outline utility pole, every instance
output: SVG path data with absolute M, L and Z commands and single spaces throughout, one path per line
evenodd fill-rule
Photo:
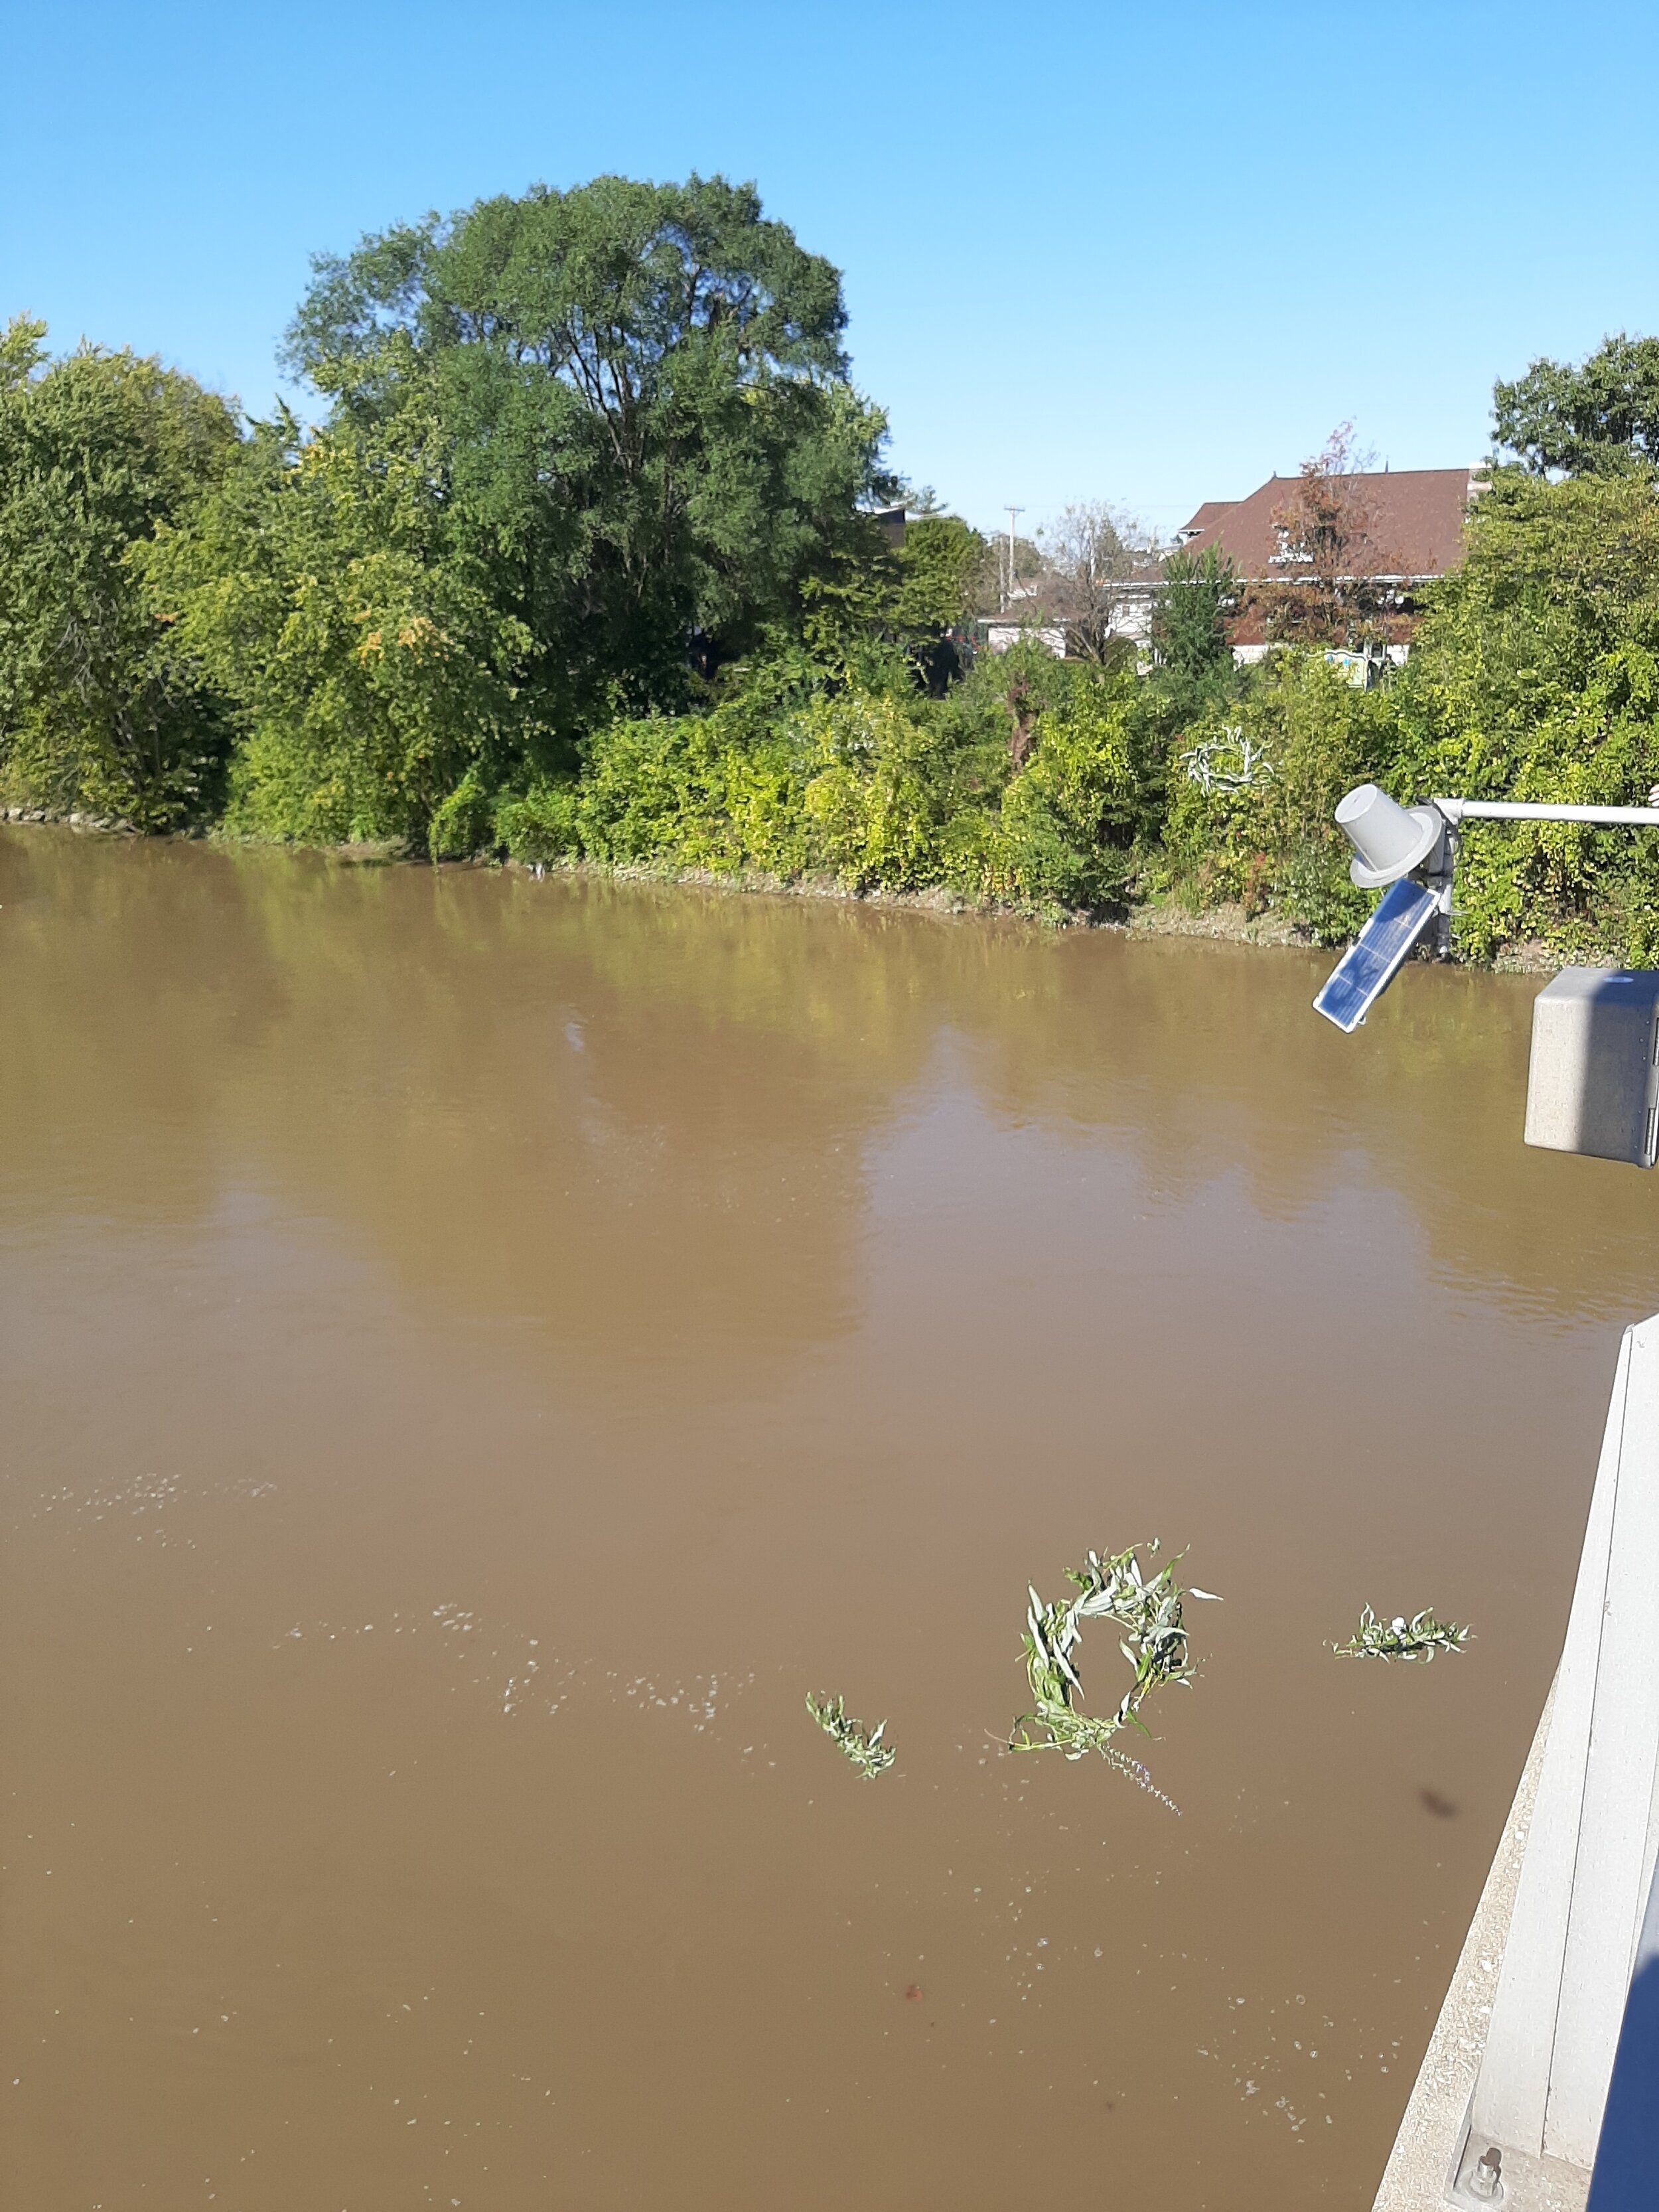
M 1016 541 L 1015 522 L 1018 514 L 1024 512 L 1024 507 L 1009 505 L 1006 509 L 1009 518 L 1007 567 L 1002 611 L 1007 612 L 1014 593 L 1015 577 Z

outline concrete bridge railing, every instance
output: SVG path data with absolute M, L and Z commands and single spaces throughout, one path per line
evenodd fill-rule
M 1527 2212 L 1656 2212 L 1659 2195 L 1659 1905 L 1653 1902 L 1659 1832 L 1659 1316 L 1628 1329 L 1622 1342 L 1563 1656 L 1515 1805 L 1376 2200 L 1376 2212 L 1423 2212 L 1497 2203 Z

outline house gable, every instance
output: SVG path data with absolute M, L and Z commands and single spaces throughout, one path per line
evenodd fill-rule
M 1347 479 L 1369 520 L 1367 536 L 1377 564 L 1371 571 L 1414 583 L 1443 575 L 1462 559 L 1464 523 L 1469 502 L 1480 486 L 1468 468 L 1357 473 Z M 1205 502 L 1176 536 L 1182 550 L 1197 555 L 1213 546 L 1231 561 L 1242 582 L 1267 583 L 1292 579 L 1298 570 L 1274 515 L 1293 501 L 1299 478 L 1273 477 L 1243 501 Z

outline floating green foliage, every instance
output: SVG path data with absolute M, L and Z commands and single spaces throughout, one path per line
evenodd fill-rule
M 1398 1615 L 1388 1623 L 1380 1621 L 1368 1604 L 1362 1611 L 1358 1632 L 1347 1643 L 1331 1647 L 1337 1656 L 1431 1662 L 1438 1651 L 1460 1652 L 1465 1648 L 1472 1632 L 1469 1627 L 1440 1623 L 1431 1610 L 1425 1609 L 1409 1620 Z
M 1142 1570 L 1139 1546 L 1105 1559 L 1091 1550 L 1084 1566 L 1066 1573 L 1079 1595 L 1060 1604 L 1045 1603 L 1031 1588 L 1024 1650 L 1034 1709 L 1016 1719 L 1007 1741 L 1010 1751 L 1056 1750 L 1073 1761 L 1094 1753 L 1176 1811 L 1173 1802 L 1153 1784 L 1145 1767 L 1118 1747 L 1114 1739 L 1127 1727 L 1148 1735 L 1139 1708 L 1158 1687 L 1189 1682 L 1194 1672 L 1182 1614 L 1185 1597 L 1218 1602 L 1212 1593 L 1180 1587 L 1174 1574 L 1180 1555 L 1149 1577 Z M 1076 1710 L 1083 1688 L 1072 1657 L 1080 1644 L 1083 1620 L 1110 1619 L 1123 1631 L 1119 1646 L 1133 1674 L 1114 1713 L 1090 1716 Z M 1161 1547 L 1155 1539 L 1145 1547 L 1150 1556 Z
M 808 1711 L 845 1756 L 866 1778 L 874 1778 L 893 1765 L 896 1753 L 884 1741 L 885 1720 L 871 1730 L 846 1714 L 843 1699 L 840 1695 L 818 1701 L 809 1692 L 805 1699 Z

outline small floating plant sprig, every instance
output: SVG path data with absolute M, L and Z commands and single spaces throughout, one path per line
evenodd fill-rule
M 805 1698 L 807 1709 L 819 1726 L 865 1778 L 875 1778 L 895 1765 L 896 1753 L 884 1740 L 886 1723 L 884 1720 L 868 1731 L 861 1723 L 847 1715 L 842 1695 L 818 1700 L 809 1692 Z
M 1057 1751 L 1073 1761 L 1095 1753 L 1176 1812 L 1179 1809 L 1153 1783 L 1146 1769 L 1114 1741 L 1127 1728 L 1150 1735 L 1139 1708 L 1158 1688 L 1190 1683 L 1194 1671 L 1183 1617 L 1184 1599 L 1219 1601 L 1213 1593 L 1180 1586 L 1174 1573 L 1181 1554 L 1149 1577 L 1143 1571 L 1138 1546 L 1105 1559 L 1091 1550 L 1083 1567 L 1066 1573 L 1079 1595 L 1067 1602 L 1047 1603 L 1030 1588 L 1024 1652 L 1034 1709 L 1015 1719 L 1006 1746 L 1012 1752 Z M 1114 1712 L 1092 1716 L 1077 1710 L 1083 1686 L 1073 1662 L 1085 1620 L 1109 1619 L 1123 1631 L 1119 1648 L 1134 1672 Z M 1156 1539 L 1144 1547 L 1150 1558 L 1161 1548 Z
M 1438 1652 L 1462 1652 L 1473 1633 L 1469 1627 L 1442 1623 L 1426 1608 L 1408 1620 L 1401 1615 L 1382 1623 L 1368 1605 L 1363 1608 L 1357 1633 L 1345 1644 L 1331 1646 L 1336 1656 L 1430 1663 Z

